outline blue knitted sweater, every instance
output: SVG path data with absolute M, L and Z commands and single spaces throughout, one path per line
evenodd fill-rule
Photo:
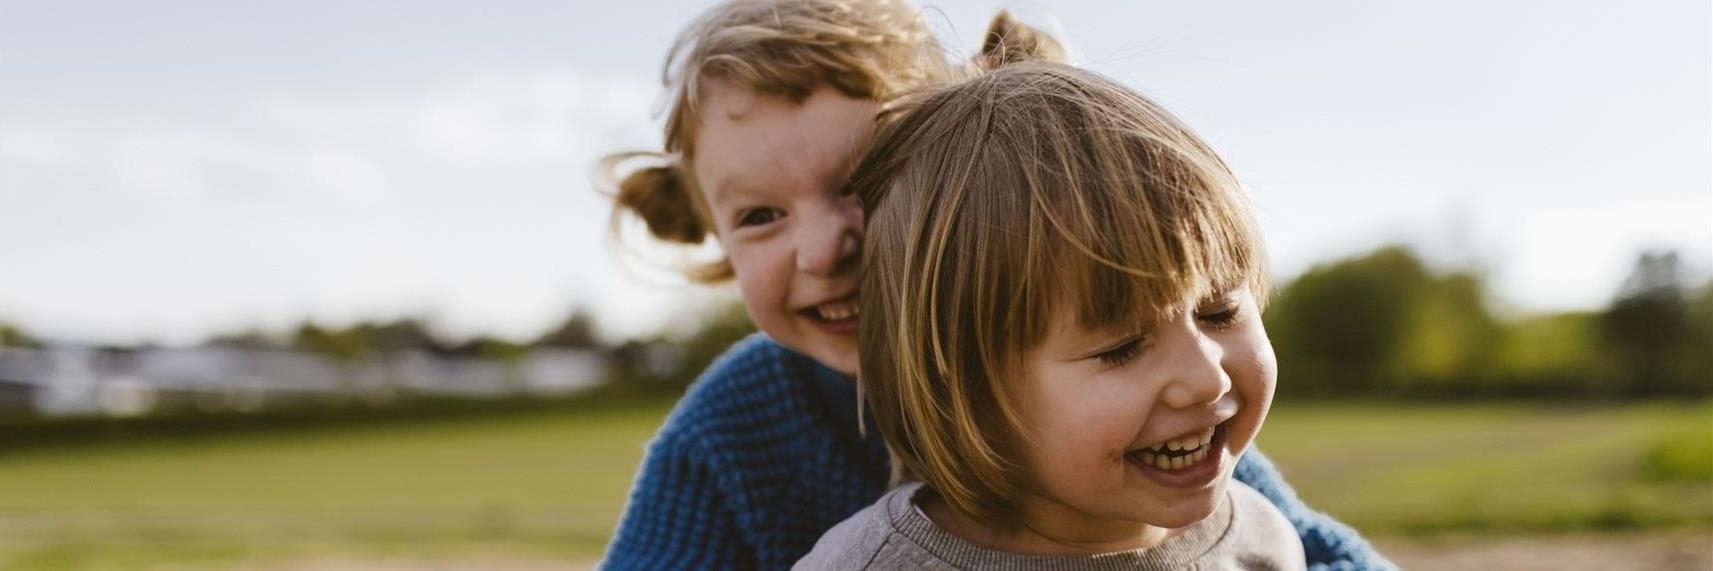
M 890 473 L 884 442 L 875 431 L 858 436 L 854 381 L 757 333 L 732 347 L 692 385 L 649 446 L 627 506 L 601 568 L 609 570 L 706 569 L 786 569 L 809 551 L 822 533 L 883 495 Z M 1300 533 L 1311 570 L 1389 569 L 1393 567 L 1353 530 L 1305 506 L 1270 463 L 1252 448 L 1236 466 L 1235 477 L 1256 489 L 1277 505 Z

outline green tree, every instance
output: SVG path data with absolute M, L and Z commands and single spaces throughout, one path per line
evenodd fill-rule
M 518 343 L 491 336 L 478 336 L 455 346 L 449 350 L 452 355 L 486 360 L 509 361 L 519 361 L 529 354 L 529 347 Z
M 382 354 L 395 353 L 409 350 L 438 351 L 442 348 L 439 342 L 418 319 L 405 318 L 389 322 L 373 323 L 366 323 L 353 327 L 355 334 L 363 339 L 365 344 L 373 350 Z
M 1279 361 L 1281 394 L 1342 393 L 1369 393 L 1379 389 L 1394 372 L 1394 362 L 1404 343 L 1404 335 L 1410 315 L 1409 302 L 1416 290 L 1426 286 L 1427 272 L 1413 254 L 1400 247 L 1385 248 L 1360 258 L 1314 267 L 1278 292 L 1265 317 Z
M 215 335 L 203 343 L 210 346 L 244 349 L 268 349 L 280 347 L 280 342 L 268 333 L 259 329 L 249 329 L 241 332 Z
M 0 323 L 0 347 L 18 347 L 22 348 L 37 347 L 38 343 L 19 328 L 13 325 L 6 323 Z
M 1497 372 L 1504 389 L 1510 393 L 1540 396 L 1568 396 L 1612 392 L 1613 363 L 1602 337 L 1600 312 L 1585 311 L 1531 316 L 1512 323 L 1505 330 Z
M 1497 365 L 1503 328 L 1486 310 L 1484 285 L 1478 276 L 1466 273 L 1434 274 L 1408 249 L 1392 245 L 1363 256 L 1313 268 L 1280 290 L 1265 317 L 1280 364 L 1282 394 L 1368 394 L 1378 392 L 1399 392 L 1455 394 L 1488 389 L 1481 386 Z
M 313 352 L 328 356 L 339 361 L 348 362 L 367 356 L 370 352 L 361 335 L 352 330 L 340 330 L 324 328 L 313 323 L 305 323 L 298 328 L 292 337 L 291 347 L 298 350 Z
M 1634 395 L 1653 395 L 1707 392 L 1710 372 L 1707 367 L 1708 341 L 1700 332 L 1694 308 L 1685 291 L 1676 252 L 1648 252 L 1640 255 L 1634 268 L 1602 320 L 1604 339 L 1613 352 L 1620 367 L 1623 392 Z
M 587 312 L 582 310 L 575 310 L 558 327 L 544 334 L 531 344 L 537 347 L 587 348 L 598 346 L 594 336 L 593 324 Z

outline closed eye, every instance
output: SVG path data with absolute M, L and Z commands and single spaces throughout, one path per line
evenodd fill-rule
M 1198 312 L 1197 319 L 1215 328 L 1223 328 L 1231 326 L 1238 322 L 1242 317 L 1242 305 L 1232 300 L 1210 311 Z
M 1137 356 L 1142 352 L 1144 339 L 1140 337 L 1134 337 L 1126 340 L 1115 346 L 1091 356 L 1109 367 L 1121 366 Z

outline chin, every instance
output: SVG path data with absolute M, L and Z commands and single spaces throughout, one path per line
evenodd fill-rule
M 1222 478 L 1212 489 L 1211 493 L 1183 499 L 1172 503 L 1169 510 L 1155 513 L 1148 523 L 1155 526 L 1174 529 L 1188 527 L 1204 520 L 1213 514 L 1226 495 L 1226 480 Z
M 831 342 L 821 343 L 821 350 L 808 355 L 830 368 L 849 376 L 855 377 L 857 373 L 859 360 L 854 343 L 833 341 Z
M 854 377 L 858 368 L 858 355 L 854 339 L 847 336 L 836 336 L 814 331 L 810 331 L 790 338 L 769 334 L 775 341 L 784 346 L 809 357 L 822 364 L 845 375 Z

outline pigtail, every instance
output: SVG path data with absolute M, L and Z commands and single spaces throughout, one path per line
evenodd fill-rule
M 644 221 L 653 236 L 664 241 L 693 245 L 701 243 L 708 234 L 689 189 L 676 165 L 665 161 L 660 153 L 642 152 L 614 153 L 602 159 L 598 167 L 615 204 L 614 215 L 615 226 L 620 216 L 627 211 Z M 663 163 L 638 168 L 622 175 L 620 170 L 627 162 L 644 158 L 657 158 Z
M 994 16 L 986 31 L 981 49 L 973 58 L 973 62 L 981 71 L 990 71 L 1019 61 L 1049 61 L 1057 63 L 1068 63 L 1068 52 L 1060 41 L 1044 31 L 1020 22 L 1007 10 L 1002 10 Z
M 656 152 L 622 152 L 605 156 L 597 166 L 600 187 L 615 200 L 610 223 L 615 237 L 625 213 L 632 214 L 643 221 L 652 236 L 662 241 L 693 246 L 701 244 L 714 233 L 705 220 L 702 206 L 687 181 L 681 165 Z M 729 261 L 722 256 L 718 260 L 681 267 L 682 273 L 693 281 L 701 283 L 718 283 L 733 279 L 734 273 Z M 623 170 L 627 162 L 652 158 L 655 163 L 628 171 Z

